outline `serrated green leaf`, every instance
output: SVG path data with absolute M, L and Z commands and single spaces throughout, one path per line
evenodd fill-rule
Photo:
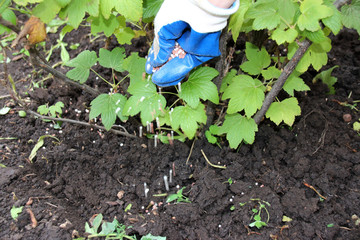
M 70 3 L 71 0 L 55 0 L 61 7 L 65 7 L 66 5 Z
M 258 30 L 267 29 L 271 30 L 275 28 L 280 24 L 281 18 L 278 12 L 278 7 L 277 0 L 269 0 L 265 1 L 261 0 L 262 1 L 257 1 L 252 7 L 247 10 L 245 17 L 248 18 L 254 18 L 253 25 L 252 25 L 254 30 Z
M 321 29 L 319 22 L 319 20 L 329 17 L 333 15 L 333 11 L 330 7 L 323 5 L 323 0 L 304 0 L 301 4 L 300 8 L 301 14 L 299 17 L 297 22 L 300 30 L 302 31 L 306 29 L 306 30 L 313 31 L 313 32 Z
M 172 114 L 172 120 L 171 125 L 174 130 L 181 128 L 184 133 L 186 134 L 189 139 L 193 139 L 199 126 L 198 123 L 204 123 L 205 125 L 206 121 L 207 117 L 206 118 L 205 108 L 203 104 L 199 104 L 197 108 L 195 109 L 194 109 L 187 105 L 185 106 L 179 106 L 175 108 Z
M 22 211 L 23 210 L 23 206 L 18 207 L 12 206 L 11 210 L 10 211 L 11 217 L 15 220 L 17 219 L 19 215 Z
M 221 85 L 219 92 L 222 93 L 223 93 L 228 86 L 232 82 L 234 77 L 236 76 L 237 72 L 237 70 L 233 69 L 231 69 L 222 80 Z
M 251 5 L 251 0 L 243 0 L 241 1 L 240 2 L 240 6 L 236 13 L 232 14 L 229 21 L 228 28 L 232 33 L 232 37 L 235 43 L 237 39 L 241 30 L 245 17 L 245 15 Z
M 303 36 L 304 36 L 310 40 L 311 42 L 316 43 L 320 43 L 326 41 L 327 41 L 327 36 L 326 38 L 325 34 L 321 28 L 320 30 L 313 32 L 305 30 L 300 34 Z
M 324 4 L 332 9 L 334 14 L 332 16 L 322 19 L 322 21 L 326 27 L 328 27 L 336 36 L 342 28 L 342 15 L 339 10 L 335 7 L 334 2 L 333 0 L 325 0 L 324 3 Z
M 218 75 L 218 71 L 216 69 L 208 67 L 201 67 L 192 72 L 189 77 L 188 81 L 184 82 L 181 86 L 182 90 L 178 96 L 182 99 L 193 108 L 197 108 L 198 104 L 200 103 L 200 99 L 205 100 L 209 100 L 217 105 L 219 101 L 219 97 L 216 85 L 210 81 Z
M 269 55 L 264 47 L 260 50 L 259 51 L 258 47 L 248 42 L 246 42 L 246 51 L 245 49 L 246 56 L 248 61 L 244 62 L 240 67 L 242 70 L 252 75 L 256 75 L 260 74 L 262 70 L 270 65 L 271 61 L 271 59 Z
M 62 112 L 62 107 L 63 109 L 64 105 L 62 102 L 58 102 L 54 105 L 49 107 L 49 111 L 52 117 L 56 117 L 56 113 L 59 113 L 61 116 Z
M 92 224 L 93 226 L 94 232 L 95 230 L 96 234 L 102 222 L 103 218 L 102 214 L 98 214 L 94 219 Z
M 74 67 L 75 68 L 71 70 L 66 73 L 66 76 L 71 79 L 83 83 L 88 79 L 90 71 L 90 69 L 97 61 L 97 57 L 96 52 L 87 50 L 86 50 L 82 52 L 75 58 L 66 63 L 65 65 L 70 67 Z
M 81 22 L 84 20 L 85 14 L 87 11 L 90 15 L 91 16 L 95 16 L 95 17 L 99 15 L 99 0 L 78 0 L 74 1 L 71 1 L 60 13 L 60 17 L 63 18 L 68 18 L 68 24 L 77 29 Z
M 267 69 L 262 71 L 261 73 L 265 80 L 276 79 L 281 75 L 281 70 L 278 69 L 274 66 L 272 66 L 268 68 Z
M 111 68 L 119 72 L 125 71 L 122 65 L 123 65 L 124 57 L 126 56 L 125 51 L 125 50 L 126 49 L 117 47 L 110 51 L 106 49 L 102 48 L 101 48 L 99 52 L 99 64 L 104 67 L 109 68 Z
M 130 73 L 129 74 L 129 75 L 131 82 L 134 81 L 138 81 L 142 79 L 143 77 L 143 73 L 145 72 L 145 68 L 144 67 L 147 59 L 139 57 L 138 53 L 134 53 L 134 51 L 132 54 L 123 61 L 123 68 Z
M 248 119 L 248 118 L 239 114 L 233 114 L 231 115 L 226 115 L 225 120 L 222 126 L 213 128 L 212 131 L 214 134 L 219 135 L 226 134 L 226 138 L 229 142 L 229 144 L 232 149 L 236 149 L 242 141 L 244 141 L 249 144 L 253 143 L 255 139 L 255 134 L 258 130 L 257 124 L 255 122 L 252 118 Z
M 352 0 L 352 3 L 349 5 L 345 5 L 341 8 L 342 18 L 342 22 L 346 28 L 353 28 L 357 30 L 358 34 L 360 34 L 360 0 Z
M 66 49 L 65 44 L 60 44 L 61 48 L 61 54 L 60 52 L 61 59 L 64 64 L 68 62 L 70 59 L 70 57 L 68 51 Z
M 142 4 L 142 0 L 117 0 L 118 4 L 116 4 L 115 8 L 121 15 L 125 16 L 125 18 L 136 22 L 137 21 L 142 17 L 143 11 Z
M 255 113 L 257 109 L 260 109 L 265 96 L 264 91 L 265 90 L 262 84 L 258 79 L 254 79 L 247 75 L 240 75 L 235 77 L 233 81 L 225 91 L 222 97 L 224 99 L 230 98 L 229 104 L 227 112 L 231 114 L 244 110 L 247 117 L 251 117 Z
M 329 90 L 328 94 L 335 94 L 335 89 L 333 85 L 337 82 L 337 78 L 332 76 L 331 77 L 332 72 L 335 68 L 340 67 L 337 65 L 327 70 L 325 70 L 318 74 L 313 78 L 313 82 L 315 82 L 320 79 L 325 84 L 328 86 Z
M 114 31 L 114 35 L 115 35 L 119 44 L 131 44 L 131 40 L 135 37 L 135 33 L 131 28 L 126 26 L 126 21 L 124 16 L 121 16 L 117 17 L 120 24 L 118 28 Z
M 163 2 L 163 0 L 144 0 L 143 3 L 143 21 L 146 22 L 151 22 L 154 18 L 159 10 Z
M 284 99 L 283 101 L 279 102 L 273 102 L 270 106 L 266 114 L 267 119 L 268 118 L 276 124 L 279 125 L 282 121 L 291 127 L 295 120 L 295 116 L 299 116 L 301 114 L 301 110 L 295 97 L 291 97 L 291 98 Z
M 320 71 L 321 67 L 327 64 L 328 58 L 327 52 L 330 51 L 331 47 L 331 40 L 328 38 L 325 39 L 327 40 L 320 43 L 314 43 L 312 44 L 296 66 L 296 71 L 302 73 L 306 71 L 311 64 L 313 66 L 315 70 Z
M 124 96 L 119 93 L 115 93 L 113 94 L 101 94 L 97 97 L 91 102 L 91 109 L 89 115 L 89 119 L 92 119 L 98 117 L 101 113 L 101 119 L 103 124 L 106 129 L 106 130 L 110 130 L 116 120 L 116 117 L 118 117 L 123 121 L 127 120 L 127 117 L 122 114 L 124 108 L 127 100 L 125 96 Z
M 43 1 L 36 6 L 33 10 L 33 15 L 34 15 L 41 19 L 44 23 L 48 23 L 56 17 L 56 16 L 59 12 L 61 8 L 61 5 L 55 0 L 45 0 L 47 1 Z
M 42 115 L 47 115 L 49 111 L 49 109 L 46 105 L 42 105 L 38 107 L 37 112 L 41 114 Z
M 100 15 L 97 17 L 90 17 L 87 19 L 91 21 L 91 32 L 94 36 L 95 35 L 100 32 L 104 32 L 104 33 L 106 37 L 110 37 L 114 32 L 120 25 L 120 21 L 119 18 L 118 18 L 113 15 L 109 15 L 111 16 L 107 19 L 104 18 L 102 14 L 98 14 Z
M 208 129 L 205 133 L 205 135 L 209 143 L 215 144 L 217 142 L 217 138 L 211 134 L 211 133 Z
M 10 5 L 12 0 L 2 0 L 0 3 L 0 14 L 2 14 L 6 8 L 7 10 Z
M 290 43 L 294 41 L 298 35 L 298 33 L 295 29 L 291 28 L 284 30 L 280 28 L 278 28 L 272 33 L 271 38 L 271 39 L 275 40 L 278 45 L 280 45 L 286 42 Z
M 286 81 L 283 87 L 283 88 L 289 95 L 294 96 L 294 90 L 299 91 L 306 91 L 310 90 L 309 86 L 304 83 L 303 79 L 301 79 L 298 75 L 300 74 L 295 72 L 293 73 L 292 73 Z

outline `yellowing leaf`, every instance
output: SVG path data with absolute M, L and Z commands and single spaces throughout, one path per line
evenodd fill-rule
M 283 121 L 288 125 L 290 126 L 294 123 L 295 119 L 295 116 L 299 116 L 301 114 L 301 110 L 295 97 L 291 97 L 291 98 L 286 99 L 281 102 L 273 102 L 270 106 L 266 114 L 266 117 L 271 118 L 269 119 L 278 125 Z
M 46 38 L 46 33 L 45 24 L 38 18 L 34 16 L 31 16 L 29 20 L 25 23 L 24 27 L 21 31 L 17 37 L 13 42 L 11 46 L 14 47 L 16 46 L 19 40 L 27 35 L 29 35 L 28 37 L 28 41 L 30 45 L 33 45 L 40 42 L 44 41 Z

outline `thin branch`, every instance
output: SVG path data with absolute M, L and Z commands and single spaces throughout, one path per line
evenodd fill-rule
M 282 88 L 288 78 L 294 70 L 296 66 L 310 46 L 311 44 L 310 40 L 305 39 L 301 44 L 300 46 L 292 58 L 285 67 L 280 76 L 272 88 L 270 92 L 266 95 L 265 99 L 261 108 L 256 114 L 254 118 L 256 124 L 259 124 L 267 111 L 271 104 Z
M 27 109 L 26 108 L 26 112 L 38 118 L 43 119 L 55 121 L 59 121 L 66 122 L 74 124 L 81 125 L 89 127 L 98 128 L 96 129 L 106 130 L 105 127 L 88 123 L 70 119 L 61 118 L 57 118 L 45 116 L 39 114 L 31 110 Z M 123 132 L 118 130 L 112 129 L 109 130 L 109 131 L 118 135 L 122 135 L 123 136 L 132 138 L 136 138 L 136 136 L 128 133 L 129 132 Z M 124 129 L 121 125 L 120 127 L 121 127 Z

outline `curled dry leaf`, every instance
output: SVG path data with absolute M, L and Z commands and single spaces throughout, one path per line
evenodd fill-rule
M 11 47 L 13 48 L 17 45 L 21 38 L 26 37 L 28 34 L 28 47 L 35 44 L 46 40 L 46 33 L 45 24 L 38 18 L 34 16 L 31 16 L 30 18 L 25 24 L 23 28 L 16 38 L 12 43 Z

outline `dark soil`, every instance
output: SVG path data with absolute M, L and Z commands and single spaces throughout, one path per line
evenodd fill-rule
M 0 92 L 0 106 L 8 105 L 12 107 L 11 113 L 0 117 L 0 138 L 12 137 L 16 140 L 0 140 L 0 163 L 7 167 L 0 169 L 0 239 L 70 239 L 75 235 L 85 236 L 84 227 L 93 215 L 102 213 L 106 222 L 115 219 L 129 227 L 128 234 L 140 237 L 148 233 L 174 239 L 360 239 L 360 227 L 355 225 L 354 215 L 360 216 L 360 138 L 351 125 L 360 118 L 359 110 L 343 105 L 360 99 L 360 37 L 352 31 L 343 31 L 335 37 L 327 68 L 338 65 L 333 74 L 338 78 L 335 95 L 327 95 L 328 88 L 320 82 L 312 83 L 313 72 L 304 76 L 312 91 L 297 94 L 303 111 L 292 128 L 275 125 L 267 121 L 261 122 L 254 145 L 243 145 L 236 151 L 197 140 L 191 153 L 191 142 L 186 143 L 176 142 L 173 146 L 160 144 L 155 148 L 152 140 L 141 138 L 132 139 L 64 122 L 62 132 L 53 129 L 50 124 L 31 117 L 20 118 L 17 112 L 19 107 L 15 107 L 4 88 Z M 67 110 L 62 117 L 88 121 L 88 114 L 84 111 L 92 99 L 88 95 L 54 80 L 44 82 L 44 87 L 29 91 L 31 102 L 30 107 L 34 110 L 41 104 L 63 101 Z M 8 63 L 9 71 L 17 83 L 18 88 L 23 90 L 31 87 L 31 81 L 38 81 L 47 74 L 39 73 L 32 79 L 29 75 L 34 74 L 28 58 Z M 162 176 L 168 175 L 171 168 L 174 174 L 169 193 L 173 193 L 185 186 L 184 194 L 192 203 L 165 204 L 166 197 L 157 197 L 153 194 L 166 193 Z M 248 227 L 253 220 L 253 208 L 259 207 L 259 203 L 264 203 L 270 217 L 267 226 L 260 229 Z M 39 137 L 53 133 L 61 142 L 55 143 L 48 137 L 31 165 L 28 161 L 28 157 Z M 79 38 L 86 48 L 97 50 L 102 43 L 89 44 L 89 39 L 69 35 L 67 42 L 78 42 Z M 11 206 L 26 206 L 16 222 L 10 217 Z M 30 208 L 39 223 L 33 229 L 28 212 L 24 210 Z M 210 167 L 202 154 L 202 149 L 212 164 L 226 166 L 226 170 Z M 132 133 L 139 128 L 133 123 L 125 123 L 125 127 Z M 143 56 L 147 50 L 146 46 L 132 45 Z M 343 114 L 350 114 L 353 119 L 349 122 L 343 121 Z M 148 198 L 144 197 L 144 182 L 149 188 Z M 261 214 L 263 222 L 268 219 L 264 209 Z M 89 84 L 96 85 L 95 76 L 91 76 Z M 292 222 L 283 222 L 284 215 L 291 218 Z M 71 52 L 73 57 L 85 47 Z M 56 50 L 52 62 L 59 58 Z M 149 205 L 152 200 L 158 207 Z M 124 210 L 131 203 L 131 210 Z

